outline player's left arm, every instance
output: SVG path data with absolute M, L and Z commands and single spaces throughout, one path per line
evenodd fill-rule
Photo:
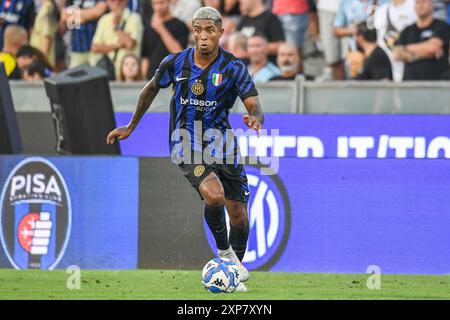
M 243 118 L 244 123 L 249 127 L 253 129 L 259 133 L 259 131 L 264 123 L 264 114 L 261 107 L 258 96 L 251 96 L 242 101 L 247 109 L 248 114 L 244 115 Z

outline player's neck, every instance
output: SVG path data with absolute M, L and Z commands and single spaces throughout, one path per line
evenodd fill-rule
M 207 68 L 215 59 L 217 56 L 219 52 L 219 47 L 217 47 L 217 48 L 209 53 L 201 53 L 197 50 L 194 50 L 194 61 L 195 65 L 203 69 Z

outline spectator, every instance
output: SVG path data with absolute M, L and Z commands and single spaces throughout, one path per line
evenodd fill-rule
M 25 28 L 29 34 L 34 23 L 34 19 L 36 14 L 34 0 L 21 0 L 21 6 L 14 0 L 0 0 L 0 49 L 3 49 L 3 35 L 5 30 L 7 26 L 16 24 L 21 26 Z
M 133 53 L 138 56 L 140 56 L 143 31 L 143 26 L 139 14 L 130 11 L 127 7 L 127 0 L 108 0 L 107 2 L 110 12 L 101 17 L 99 21 L 93 38 L 91 52 L 99 54 L 106 54 L 114 65 L 116 78 L 120 77 L 120 67 L 123 57 L 128 53 Z
M 170 6 L 170 10 L 173 16 L 178 19 L 182 21 L 186 24 L 189 29 L 191 26 L 192 17 L 196 10 L 198 10 L 201 6 L 201 1 L 199 0 L 171 0 Z
M 152 0 L 153 15 L 149 25 L 145 25 L 142 49 L 142 72 L 146 77 L 147 79 L 151 79 L 163 58 L 170 53 L 182 51 L 187 45 L 189 35 L 189 31 L 186 25 L 180 20 L 172 16 L 170 12 L 170 0 Z
M 22 27 L 18 25 L 9 25 L 6 29 L 4 33 L 4 43 L 3 50 L 0 54 L 0 62 L 4 63 L 6 74 L 9 79 L 19 80 L 21 76 L 20 68 L 18 67 L 16 57 L 17 57 L 17 53 L 21 47 L 27 43 L 27 34 L 26 30 Z
M 377 44 L 377 31 L 373 28 L 369 28 L 366 22 L 363 22 L 357 25 L 356 40 L 358 46 L 364 53 L 365 58 L 363 66 L 356 78 L 358 80 L 392 80 L 392 70 L 389 58 L 385 52 Z
M 288 42 L 294 44 L 297 48 L 300 57 L 302 57 L 302 49 L 304 45 L 305 36 L 308 29 L 310 7 L 309 6 L 308 0 L 273 0 L 273 7 L 272 11 L 277 15 L 282 23 L 283 28 L 287 43 Z M 301 71 L 303 68 L 301 65 L 300 67 Z
M 272 78 L 281 74 L 280 69 L 274 64 L 268 60 L 268 44 L 267 40 L 263 37 L 258 35 L 254 35 L 248 39 L 248 43 L 247 45 L 249 57 L 249 62 L 248 69 L 253 78 L 254 82 L 267 82 Z
M 36 81 L 43 80 L 45 76 L 45 64 L 40 61 L 34 61 L 24 69 L 23 76 L 23 80 L 28 81 Z
M 262 0 L 240 0 L 240 11 L 243 16 L 236 29 L 240 31 L 249 38 L 256 34 L 264 36 L 269 42 L 268 46 L 269 58 L 270 62 L 275 62 L 278 48 L 285 38 L 283 28 L 279 18 L 270 11 L 266 9 Z
M 415 7 L 418 19 L 416 23 L 406 28 L 402 32 L 399 39 L 396 44 L 396 48 L 394 52 L 395 58 L 405 62 L 404 80 L 439 80 L 449 70 L 449 63 L 448 59 L 450 34 L 449 33 L 449 27 L 446 22 L 433 17 L 433 0 L 416 0 Z
M 71 34 L 71 44 L 69 68 L 72 68 L 82 64 L 95 64 L 90 53 L 92 42 L 99 18 L 107 11 L 107 3 L 103 0 L 93 0 L 89 1 L 79 0 L 67 0 L 65 4 L 66 8 L 62 10 L 61 19 L 62 23 L 69 27 L 69 31 Z M 75 5 L 80 10 L 74 10 Z M 77 21 L 81 24 L 76 25 Z M 77 16 L 79 13 L 79 22 Z
M 40 0 L 41 5 L 37 14 L 33 28 L 31 32 L 30 45 L 40 50 L 44 55 L 52 67 L 54 67 L 56 62 L 55 57 L 55 38 L 58 27 L 58 14 L 56 5 L 54 0 Z
M 238 58 L 242 60 L 247 66 L 249 62 L 247 48 L 248 40 L 246 36 L 240 32 L 236 32 L 231 35 L 230 36 L 228 40 L 228 51 Z
M 22 72 L 26 69 L 26 67 L 34 62 L 39 61 L 44 65 L 44 77 L 51 76 L 53 70 L 43 54 L 37 49 L 29 45 L 24 45 L 18 50 L 17 55 L 17 65 Z
M 292 44 L 288 42 L 281 44 L 278 50 L 277 59 L 277 64 L 280 70 L 281 70 L 281 74 L 270 79 L 270 81 L 287 80 L 295 80 L 297 75 L 303 75 L 303 73 L 299 72 L 300 58 L 298 54 L 297 48 Z M 312 76 L 305 75 L 306 80 L 313 80 Z
M 140 68 L 140 59 L 136 56 L 133 54 L 129 54 L 125 55 L 122 61 L 121 68 L 121 73 L 119 79 L 120 81 L 129 82 L 141 81 L 143 78 Z
M 320 37 L 322 41 L 325 61 L 327 66 L 322 77 L 324 79 L 332 78 L 334 80 L 344 80 L 345 78 L 344 62 L 341 45 L 341 41 L 334 33 L 334 21 L 338 10 L 340 6 L 341 0 L 318 0 L 317 6 L 319 18 Z M 332 72 L 330 76 L 327 75 L 327 69 Z
M 415 0 L 390 0 L 390 2 L 382 5 L 375 13 L 374 21 L 378 34 L 378 44 L 387 54 L 391 62 L 393 74 L 393 79 L 398 82 L 403 79 L 404 63 L 401 61 L 395 60 L 393 53 L 395 43 L 398 39 L 401 31 L 406 27 L 416 22 L 417 16 L 414 7 Z
M 352 55 L 358 55 L 359 54 L 356 49 L 356 42 L 354 38 L 356 31 L 356 25 L 363 21 L 367 21 L 368 18 L 374 11 L 372 7 L 375 0 L 342 0 L 334 22 L 334 30 L 335 36 L 342 39 L 343 51 L 343 55 L 347 57 L 347 65 L 349 60 L 349 59 L 356 60 Z M 381 5 L 387 0 L 378 0 L 376 4 Z M 350 72 L 350 76 L 353 77 L 357 75 Z M 363 58 L 362 54 L 360 57 Z

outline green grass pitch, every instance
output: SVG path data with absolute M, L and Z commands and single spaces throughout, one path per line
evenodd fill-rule
M 0 299 L 164 299 L 176 300 L 193 299 L 245 300 L 294 299 L 445 299 L 450 299 L 450 276 L 381 275 L 381 289 L 369 290 L 366 285 L 369 274 L 314 274 L 292 273 L 253 272 L 248 283 L 249 292 L 244 293 L 220 294 L 212 294 L 203 289 L 200 279 L 200 271 L 146 270 L 108 271 L 81 270 L 81 289 L 69 290 L 66 285 L 69 274 L 62 270 L 49 271 L 0 269 Z

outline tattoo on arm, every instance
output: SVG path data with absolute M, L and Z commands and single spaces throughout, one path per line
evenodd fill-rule
M 259 99 L 256 98 L 255 101 L 255 112 L 254 114 L 258 119 L 261 124 L 264 124 L 265 117 L 260 104 Z
M 159 91 L 159 88 L 154 78 L 152 78 L 143 89 L 141 92 L 136 109 L 130 122 L 127 127 L 133 131 L 136 127 L 143 116 L 150 106 L 154 99 L 157 95 Z
M 244 103 L 246 107 L 249 114 L 257 118 L 260 123 L 264 125 L 264 114 L 261 107 L 259 100 L 257 96 L 256 96 L 248 98 L 249 99 L 244 102 L 248 103 Z

